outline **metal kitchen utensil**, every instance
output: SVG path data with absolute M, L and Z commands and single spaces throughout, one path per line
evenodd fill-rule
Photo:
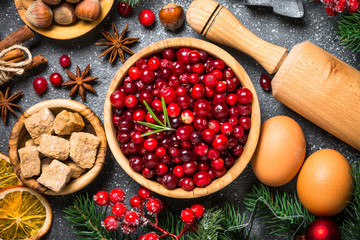
M 303 17 L 304 13 L 304 10 L 302 0 L 240 0 L 244 5 L 255 6 L 263 6 L 272 7 L 274 12 L 281 15 L 294 18 L 299 18 Z

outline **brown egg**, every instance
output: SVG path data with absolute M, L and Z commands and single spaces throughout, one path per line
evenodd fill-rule
M 351 198 L 351 193 L 353 189 L 351 185 L 352 177 L 350 173 L 351 168 L 345 157 L 337 151 L 330 149 L 323 149 L 314 153 L 307 158 L 299 174 L 297 182 L 297 192 L 300 200 L 306 209 L 315 215 L 325 217 L 332 216 L 342 211 L 346 207 L 347 203 Z
M 286 116 L 277 116 L 269 119 L 262 124 L 259 142 L 255 153 L 251 161 L 252 169 L 259 180 L 264 184 L 275 187 L 283 185 L 287 183 L 296 176 L 297 173 L 300 169 L 305 158 L 306 150 L 306 141 L 302 130 L 295 120 Z

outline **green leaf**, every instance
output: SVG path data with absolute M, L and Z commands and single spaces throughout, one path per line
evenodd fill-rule
M 152 110 L 150 106 L 149 106 L 145 100 L 143 102 L 146 108 L 151 115 L 154 119 L 154 120 L 160 124 L 161 126 L 166 127 L 166 125 L 160 121 Z

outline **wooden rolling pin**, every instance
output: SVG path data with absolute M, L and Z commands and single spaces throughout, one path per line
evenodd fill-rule
M 187 12 L 187 21 L 194 30 L 210 40 L 235 48 L 249 55 L 259 62 L 269 74 L 277 72 L 272 81 L 273 96 L 281 102 L 304 117 L 360 151 L 360 72 L 334 56 L 308 41 L 299 44 L 293 47 L 288 56 L 285 48 L 271 44 L 259 38 L 251 32 L 227 9 L 215 1 L 211 0 L 193 0 Z

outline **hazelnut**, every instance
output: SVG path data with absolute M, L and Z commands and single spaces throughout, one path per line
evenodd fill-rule
M 29 7 L 26 12 L 25 15 L 27 19 L 34 27 L 41 28 L 45 28 L 49 27 L 52 23 L 53 15 L 53 13 L 50 7 L 42 2 L 41 0 L 36 0 L 36 1 L 29 5 Z
M 54 21 L 59 24 L 62 25 L 69 25 L 73 23 L 77 20 L 77 18 L 75 14 L 75 10 L 74 6 L 66 2 L 63 2 L 63 3 L 53 9 L 54 13 Z
M 163 26 L 168 29 L 172 31 L 174 31 L 180 27 L 184 22 L 185 18 L 184 11 L 182 7 L 174 3 L 169 3 L 160 10 L 159 14 L 159 18 Z
M 75 11 L 78 18 L 88 21 L 93 21 L 99 18 L 101 14 L 101 5 L 99 0 L 83 0 L 83 1 L 77 4 Z
M 82 0 L 64 0 L 70 3 L 77 3 L 81 1 Z
M 42 0 L 43 2 L 43 3 L 51 5 L 56 5 L 60 3 L 62 1 L 60 0 Z

